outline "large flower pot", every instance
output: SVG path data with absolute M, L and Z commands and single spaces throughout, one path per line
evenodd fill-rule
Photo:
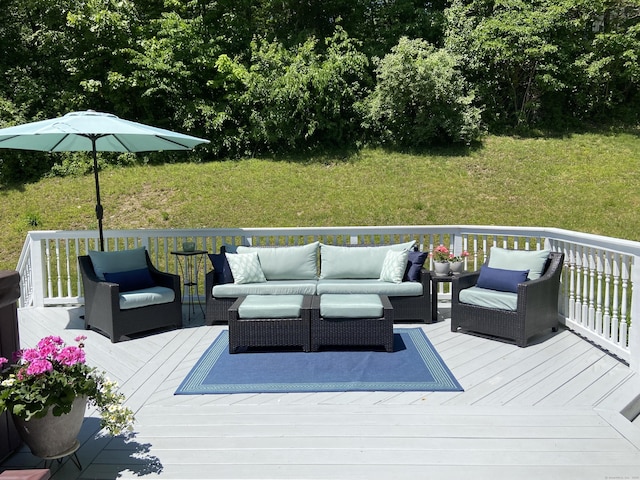
M 27 420 L 14 416 L 13 419 L 19 434 L 22 439 L 29 447 L 31 451 L 35 456 L 46 459 L 59 458 L 71 454 L 77 450 L 79 446 L 77 438 L 83 422 L 88 397 L 83 396 L 75 398 L 70 413 L 59 416 L 55 416 L 49 411 L 44 417 Z

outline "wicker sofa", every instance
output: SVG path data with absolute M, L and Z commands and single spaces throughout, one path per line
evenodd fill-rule
M 521 347 L 526 347 L 531 338 L 548 330 L 556 331 L 558 327 L 558 300 L 560 280 L 564 258 L 562 253 L 544 251 L 531 252 L 532 256 L 538 255 L 540 271 L 531 274 L 531 279 L 521 282 L 515 283 L 513 291 L 500 291 L 483 288 L 484 284 L 479 283 L 482 270 L 459 275 L 453 279 L 452 292 L 451 331 L 455 333 L 459 329 L 512 341 Z M 505 273 L 507 267 L 515 273 L 520 261 L 526 253 L 514 251 L 510 252 L 495 247 L 491 249 L 489 261 L 483 268 L 487 266 L 491 267 L 491 255 L 500 253 L 505 261 L 496 268 Z M 521 258 L 509 261 L 509 255 L 513 256 L 513 252 Z
M 394 310 L 395 321 L 431 322 L 430 275 L 422 266 L 427 253 L 414 251 L 414 242 L 380 246 L 334 246 L 315 242 L 306 245 L 277 247 L 237 247 L 236 255 L 256 255 L 264 277 L 259 281 L 253 282 L 231 277 L 228 262 L 233 255 L 221 248 L 221 253 L 210 255 L 214 268 L 206 274 L 206 324 L 229 323 L 229 309 L 238 297 L 249 295 L 278 295 L 367 294 L 387 295 Z M 405 262 L 399 279 L 396 270 L 394 278 L 385 277 L 384 265 L 386 260 L 388 267 L 392 256 L 397 266 L 406 252 Z

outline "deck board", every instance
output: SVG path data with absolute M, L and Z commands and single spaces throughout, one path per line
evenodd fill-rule
M 381 479 L 409 477 L 437 479 L 598 479 L 617 477 L 639 478 L 640 466 L 640 428 L 620 414 L 625 405 L 640 396 L 640 380 L 627 366 L 567 330 L 539 339 L 526 349 L 478 336 L 450 332 L 448 320 L 422 328 L 466 391 L 462 392 L 338 392 L 282 394 L 172 395 L 180 382 L 224 327 L 205 327 L 193 321 L 189 328 L 160 332 L 115 344 L 93 331 L 84 331 L 78 308 L 20 309 L 19 315 L 22 346 L 29 346 L 46 334 L 58 334 L 70 342 L 77 334 L 87 334 L 86 349 L 89 364 L 98 366 L 119 382 L 137 416 L 136 435 L 129 443 L 122 438 L 93 438 L 100 428 L 94 411 L 85 420 L 81 434 L 82 446 L 78 453 L 84 469 L 80 471 L 69 461 L 52 467 L 54 480 L 134 478 L 189 479 L 216 478 L 239 479 L 298 478 L 320 479 Z M 38 461 L 24 448 L 3 463 L 4 468 L 37 467 Z

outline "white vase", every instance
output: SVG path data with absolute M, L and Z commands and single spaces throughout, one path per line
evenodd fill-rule
M 438 275 L 448 275 L 450 270 L 450 264 L 447 260 L 446 262 L 434 262 L 434 270 L 437 276 Z
M 75 398 L 69 413 L 54 417 L 50 410 L 43 418 L 34 418 L 28 421 L 13 415 L 14 423 L 22 440 L 28 445 L 33 455 L 46 459 L 53 459 L 62 457 L 73 453 L 80 446 L 77 438 L 83 422 L 88 397 L 83 396 Z
M 451 262 L 450 265 L 450 269 L 451 273 L 455 275 L 458 274 L 462 273 L 462 272 L 464 268 L 464 262 L 460 261 L 458 262 Z

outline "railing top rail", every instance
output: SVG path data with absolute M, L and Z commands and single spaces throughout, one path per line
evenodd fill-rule
M 347 226 L 325 227 L 213 228 L 185 229 L 152 229 L 108 230 L 104 231 L 105 238 L 168 236 L 187 237 L 217 236 L 221 237 L 248 236 L 275 236 L 298 235 L 316 236 L 331 235 L 382 235 L 403 234 L 426 235 L 436 234 L 465 235 L 485 235 L 547 238 L 556 241 L 570 242 L 594 248 L 600 248 L 625 254 L 640 256 L 640 242 L 593 234 L 579 232 L 552 227 L 493 226 L 471 225 L 396 225 L 394 226 Z M 98 234 L 97 230 L 84 230 L 72 231 L 51 230 L 47 231 L 30 231 L 28 235 L 34 240 L 80 238 L 97 238 Z M 25 254 L 24 247 L 21 259 Z

